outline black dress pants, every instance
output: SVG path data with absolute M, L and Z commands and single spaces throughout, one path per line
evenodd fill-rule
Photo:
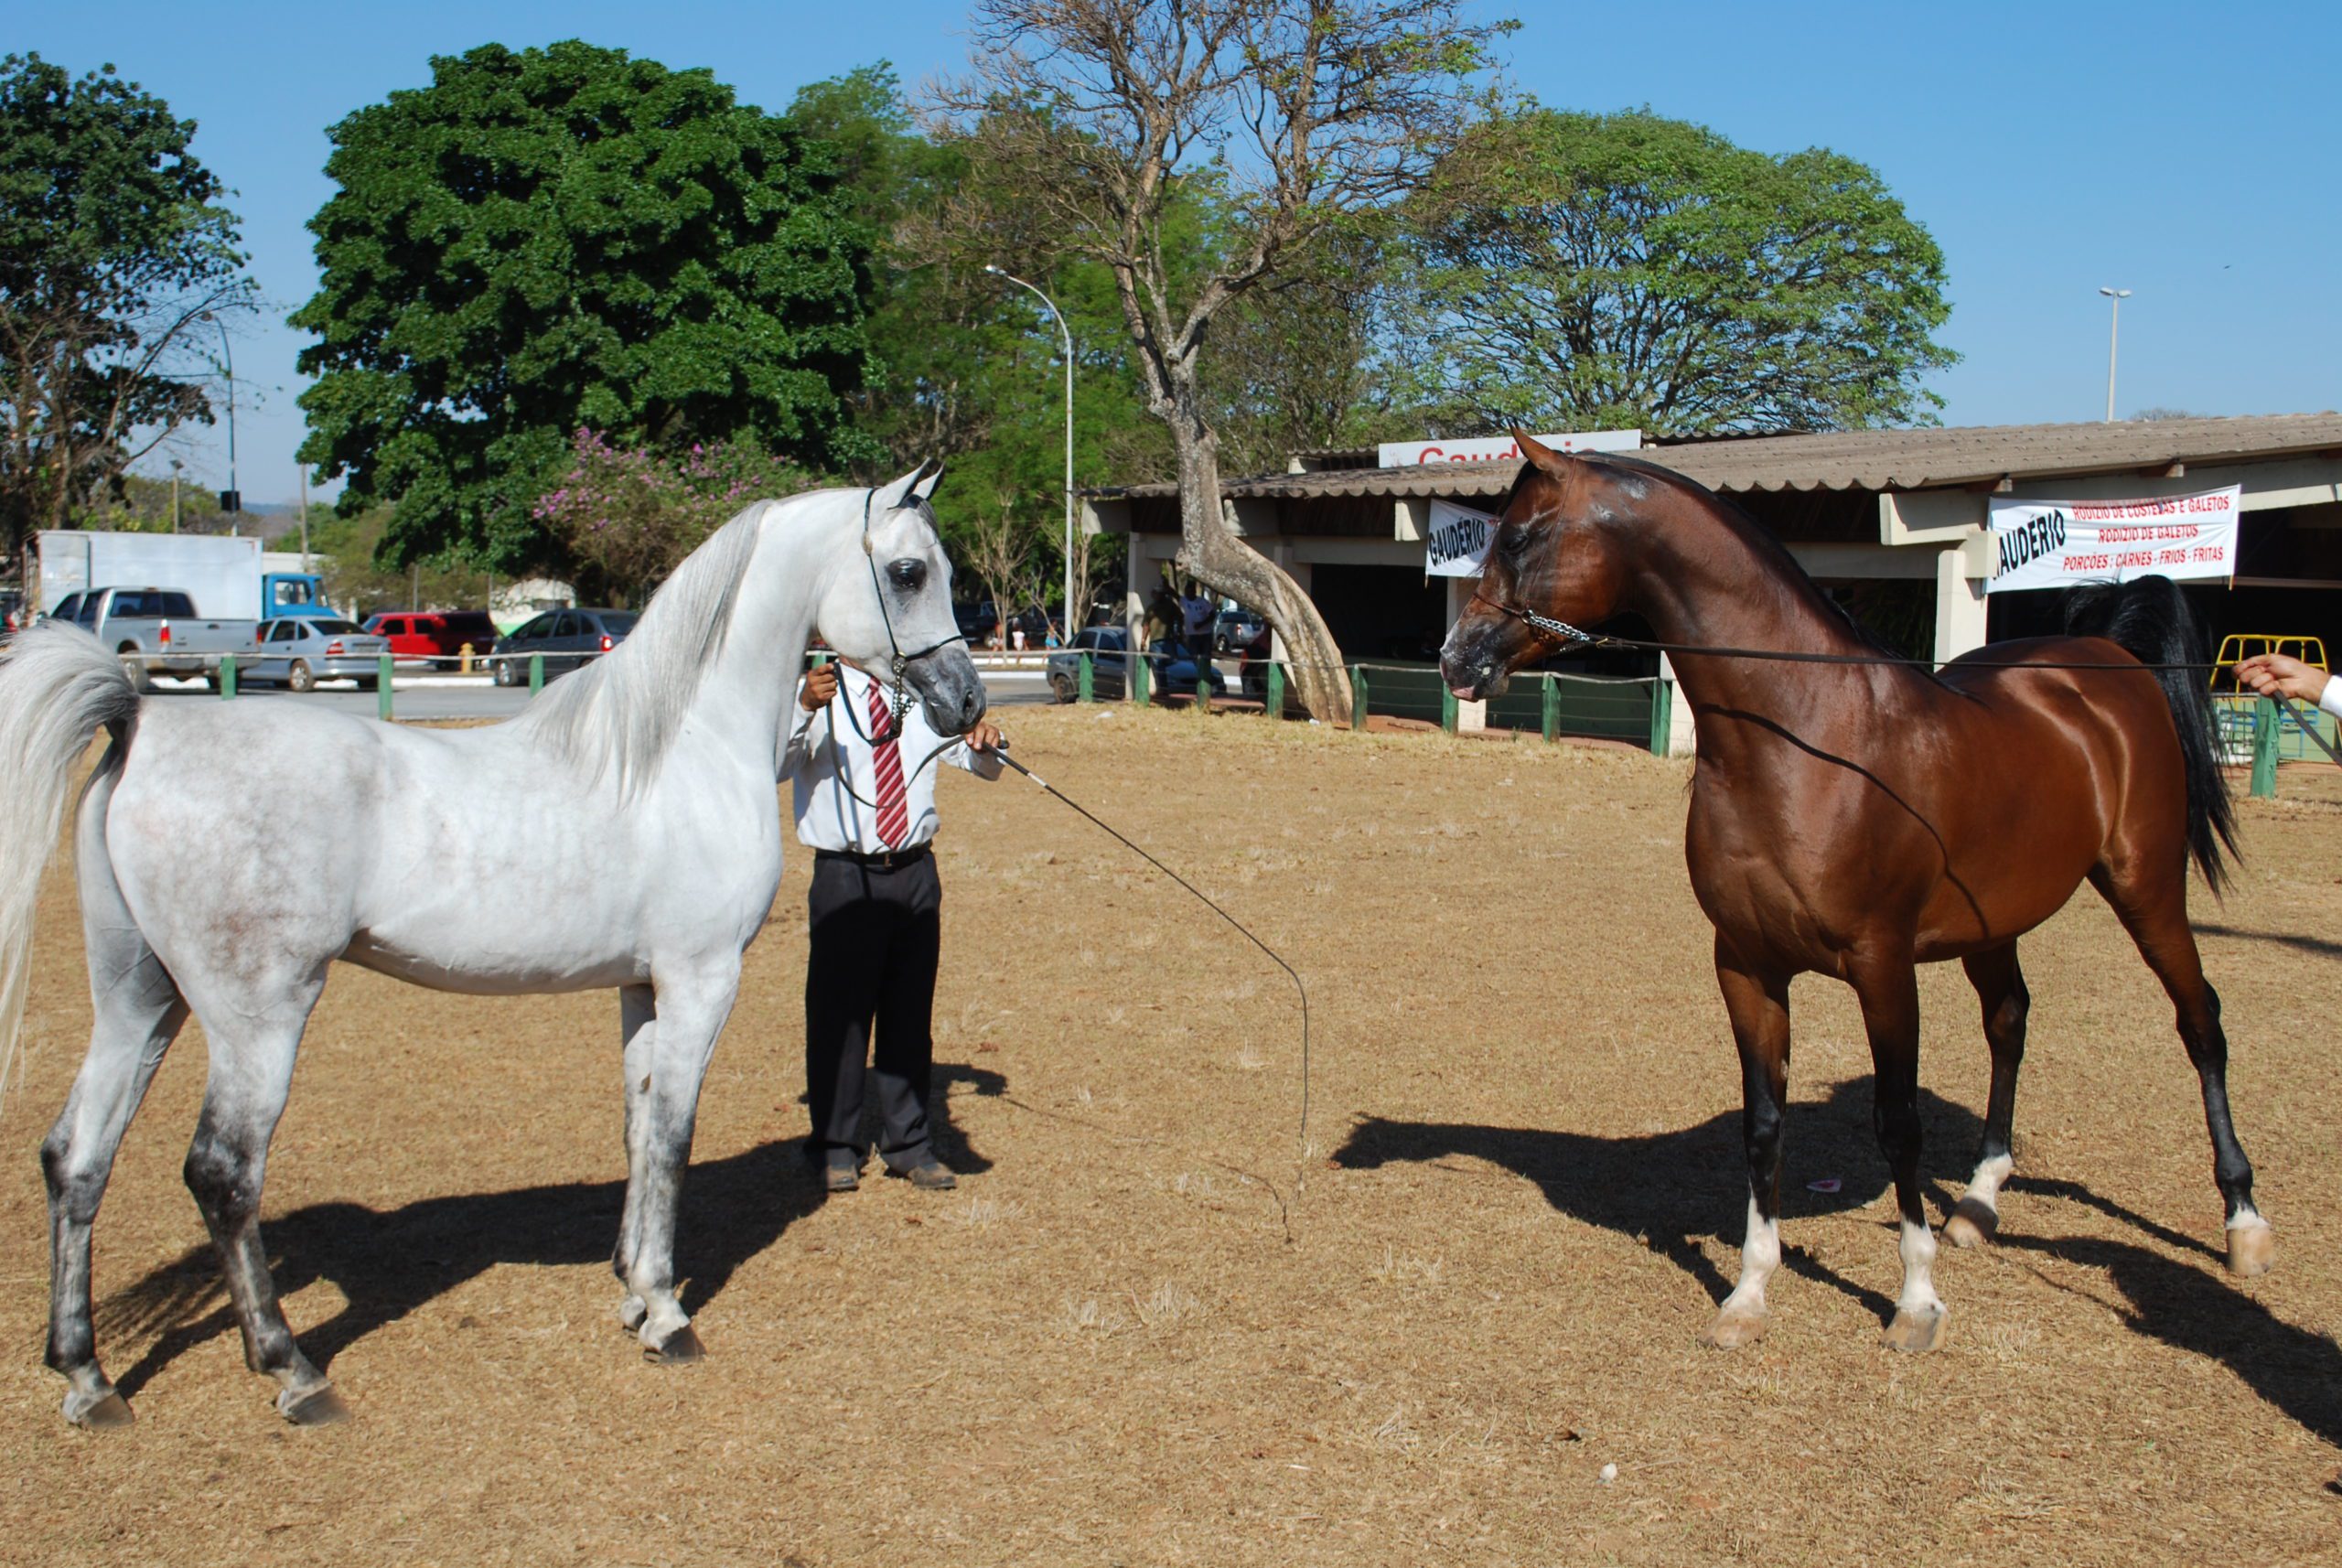
M 866 1149 L 860 1132 L 867 1080 L 875 1079 L 881 1120 L 880 1154 L 889 1169 L 909 1170 L 931 1159 L 928 1110 L 932 1073 L 931 1011 L 940 952 L 940 881 L 931 854 L 889 869 L 822 854 L 816 859 L 809 897 L 811 940 L 806 992 L 806 1060 L 811 1132 L 808 1153 L 837 1164 L 858 1164 Z

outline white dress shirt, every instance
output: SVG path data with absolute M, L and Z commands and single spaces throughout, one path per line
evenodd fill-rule
M 792 779 L 798 836 L 802 843 L 818 850 L 876 854 L 928 843 L 939 825 L 934 803 L 936 768 L 948 763 L 988 779 L 998 779 L 1004 768 L 999 758 L 938 735 L 926 722 L 922 704 L 914 694 L 901 719 L 897 748 L 905 778 L 909 832 L 901 845 L 888 845 L 878 834 L 876 806 L 878 795 L 874 749 L 862 735 L 878 731 L 869 718 L 869 697 L 875 682 L 856 668 L 840 663 L 838 696 L 819 713 L 808 714 L 800 702 L 792 703 L 792 726 L 784 748 L 780 774 Z M 846 703 L 854 703 L 853 723 L 837 712 Z M 933 763 L 919 766 L 940 749 Z
M 2330 676 L 2320 695 L 2317 705 L 2322 711 L 2342 717 L 2342 676 Z

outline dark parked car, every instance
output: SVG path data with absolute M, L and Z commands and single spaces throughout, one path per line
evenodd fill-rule
M 1092 693 L 1101 699 L 1124 696 L 1128 687 L 1126 632 L 1119 627 L 1092 627 L 1077 633 L 1073 649 L 1052 653 L 1047 663 L 1047 681 L 1058 702 L 1074 702 L 1079 696 L 1080 650 L 1088 650 L 1092 653 Z M 1154 643 L 1150 690 L 1163 695 L 1195 695 L 1200 670 L 1208 678 L 1214 697 L 1226 693 L 1226 678 L 1208 662 L 1199 663 L 1182 640 L 1166 639 Z
M 999 618 L 992 600 L 984 600 L 968 604 L 954 604 L 954 614 L 958 630 L 971 647 L 981 646 L 998 624 Z
M 510 686 L 527 683 L 531 656 L 543 654 L 547 677 L 581 667 L 594 658 L 611 651 L 629 635 L 639 618 L 636 612 L 604 608 L 548 610 L 497 641 L 494 650 L 494 679 L 498 685 Z

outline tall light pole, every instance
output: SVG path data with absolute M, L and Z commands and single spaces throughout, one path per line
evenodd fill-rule
M 230 471 L 230 483 L 224 494 L 221 510 L 231 514 L 242 511 L 236 474 L 235 398 L 231 349 L 224 324 L 212 311 L 201 312 L 201 319 L 209 320 L 218 329 L 222 339 L 223 360 L 228 390 L 228 453 Z
M 2109 297 L 2111 303 L 2108 383 L 2105 422 L 2111 423 L 2115 418 L 2115 396 L 2116 360 L 2119 334 L 2120 300 L 2132 295 L 2133 290 L 2100 286 L 2098 291 L 2101 295 Z
M 1065 372 L 1064 486 L 1065 645 L 1070 647 L 1077 632 L 1074 575 L 1073 398 L 1074 364 L 1069 329 L 1060 309 L 1049 295 L 1036 285 L 988 263 L 983 271 L 1031 291 L 1047 306 L 1060 332 Z

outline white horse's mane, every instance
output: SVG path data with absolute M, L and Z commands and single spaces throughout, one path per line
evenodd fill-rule
M 589 777 L 614 766 L 622 795 L 640 789 L 654 777 L 706 672 L 725 641 L 746 571 L 758 542 L 762 515 L 778 502 L 758 501 L 734 517 L 693 552 L 656 592 L 637 625 L 618 649 L 567 676 L 542 694 L 515 723 Z

